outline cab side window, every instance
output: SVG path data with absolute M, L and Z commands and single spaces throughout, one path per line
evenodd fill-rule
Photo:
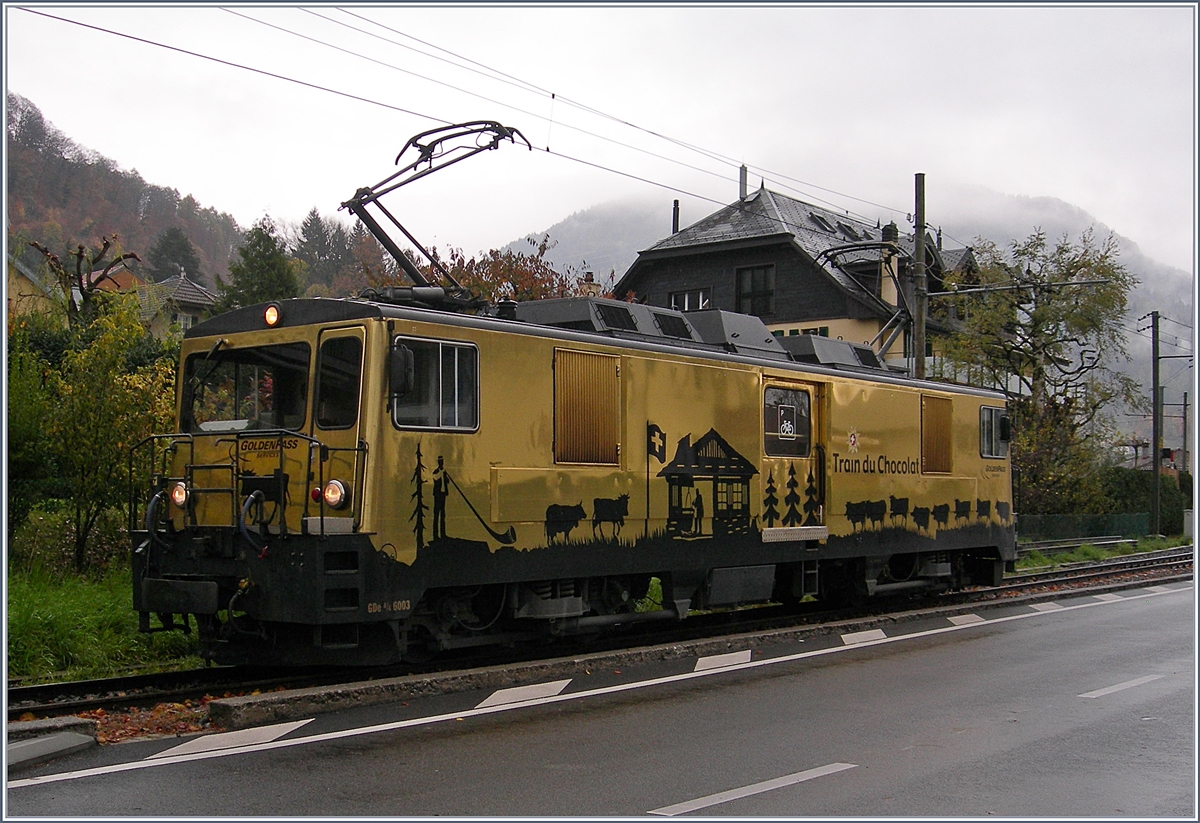
M 395 398 L 393 406 L 393 422 L 397 427 L 437 429 L 455 431 L 474 431 L 478 426 L 478 351 L 473 345 L 411 338 L 397 338 L 395 343 L 412 351 L 412 383 L 407 392 Z
M 340 337 L 325 340 L 319 349 L 317 388 L 317 425 L 325 429 L 348 428 L 357 423 L 362 360 L 362 340 L 357 337 Z
M 1006 408 L 984 407 L 980 411 L 980 452 L 982 457 L 989 458 L 1004 458 L 1008 455 L 1009 426 Z

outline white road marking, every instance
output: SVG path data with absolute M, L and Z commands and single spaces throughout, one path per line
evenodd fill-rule
M 1156 586 L 1147 587 L 1147 590 L 1152 592 L 1159 593 L 1163 593 L 1167 592 L 1172 591 L 1171 587 L 1163 585 L 1154 585 Z
M 856 767 L 857 764 L 833 763 L 825 766 L 815 768 L 747 786 L 710 795 L 681 803 L 652 810 L 648 814 L 663 816 L 673 816 L 705 808 L 803 782 Z
M 693 671 L 697 672 L 710 670 L 743 664 L 750 661 L 752 656 L 751 649 L 723 654 L 702 657 L 697 660 Z
M 1098 600 L 1110 602 L 1118 601 L 1123 599 L 1121 596 L 1113 593 L 1103 593 L 1093 596 Z
M 149 756 L 153 758 L 235 748 L 273 741 L 311 722 L 312 718 L 305 720 L 195 737 L 179 745 Z
M 986 622 L 984 618 L 976 614 L 965 614 L 961 615 L 955 615 L 948 618 L 949 622 L 956 626 L 964 626 L 982 622 Z
M 207 752 L 134 761 L 75 771 L 50 774 L 8 781 L 7 789 L 19 788 L 207 759 L 315 744 L 410 728 L 427 726 L 542 704 L 580 700 L 676 683 L 707 676 L 720 670 L 691 672 L 558 695 L 526 703 L 502 705 L 420 717 L 281 740 Z M 851 647 L 829 646 L 788 655 L 752 660 L 736 668 L 747 669 L 790 663 L 845 651 Z M 947 626 L 868 642 L 875 644 L 891 643 L 934 636 L 969 629 L 971 626 Z M 1189 585 L 1153 593 L 1129 596 L 1122 599 L 1123 603 L 1172 594 L 1191 592 L 1194 587 Z M 1043 616 L 1042 612 L 1031 611 L 986 620 L 988 626 Z M 1099 601 L 1091 600 L 1060 609 L 1064 612 L 1110 605 Z
M 882 629 L 872 629 L 840 635 L 844 645 L 852 645 L 867 642 L 887 639 L 887 636 Z
M 1163 678 L 1166 675 L 1152 675 L 1139 678 L 1129 681 L 1104 688 L 1078 695 L 1078 697 L 1085 698 L 1098 698 L 1116 692 L 1131 688 Z
M 532 700 L 538 700 L 558 695 L 571 683 L 571 679 L 511 688 L 496 691 L 478 705 L 476 709 L 520 703 Z
M 1040 612 L 1049 612 L 1058 611 L 1064 609 L 1065 607 L 1059 603 L 1055 602 L 1048 602 L 1042 603 L 1031 604 L 1031 608 L 1032 608 Z

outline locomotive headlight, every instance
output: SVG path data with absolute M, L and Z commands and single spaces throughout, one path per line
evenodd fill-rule
M 350 497 L 349 491 L 341 481 L 337 480 L 331 480 L 325 486 L 323 490 L 322 495 L 325 505 L 334 509 L 340 509 L 345 507 L 349 503 Z
M 264 309 L 264 321 L 268 327 L 273 327 L 279 322 L 281 315 L 281 307 L 276 303 L 271 303 Z
M 169 495 L 172 503 L 177 507 L 181 509 L 186 507 L 189 497 L 189 490 L 185 482 L 179 481 L 172 485 Z

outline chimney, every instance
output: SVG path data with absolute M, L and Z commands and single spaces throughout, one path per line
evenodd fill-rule
M 672 234 L 678 233 L 679 229 L 680 203 L 678 199 L 675 199 L 673 206 L 672 229 Z
M 748 194 L 748 168 L 743 164 L 740 168 L 739 195 L 739 199 L 744 201 Z
M 883 241 L 897 242 L 899 238 L 899 229 L 893 221 L 882 229 L 882 237 Z

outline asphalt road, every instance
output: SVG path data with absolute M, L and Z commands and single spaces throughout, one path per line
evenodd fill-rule
M 1013 605 L 951 620 L 941 617 L 843 637 L 836 635 L 745 653 L 611 670 L 508 691 L 437 696 L 392 706 L 343 711 L 278 726 L 186 739 L 135 742 L 91 750 L 9 775 L 5 817 L 224 816 L 886 816 L 1195 817 L 1195 589 L 1188 583 L 1038 605 Z

